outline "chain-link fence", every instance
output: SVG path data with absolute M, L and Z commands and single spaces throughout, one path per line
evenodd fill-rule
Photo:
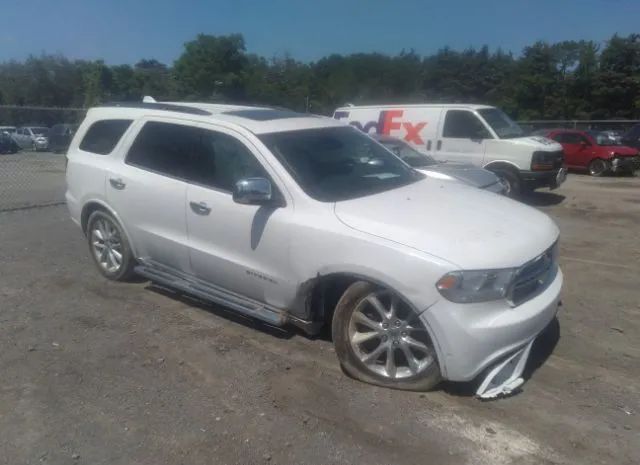
M 21 107 L 0 105 L 0 211 L 64 203 L 65 181 L 65 156 L 66 148 L 75 127 L 84 117 L 84 109 L 74 108 Z

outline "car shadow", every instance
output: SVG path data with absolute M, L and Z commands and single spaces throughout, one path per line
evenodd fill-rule
M 522 376 L 525 381 L 530 379 L 537 369 L 543 365 L 553 352 L 560 338 L 560 325 L 556 316 L 539 335 L 534 342 Z M 468 382 L 454 382 L 446 381 L 442 383 L 441 388 L 444 392 L 453 396 L 466 397 L 473 397 L 490 368 L 487 368 L 479 375 L 475 379 Z
M 520 200 L 525 203 L 531 206 L 552 206 L 560 204 L 566 198 L 564 195 L 558 194 L 551 192 L 539 192 L 535 191 L 526 194 L 522 196 Z
M 188 294 L 173 290 L 156 283 L 150 282 L 144 288 L 168 298 L 205 311 L 214 315 L 254 330 L 260 331 L 280 339 L 288 340 L 297 335 L 307 336 L 305 333 L 297 328 L 288 326 L 282 327 L 274 326 L 252 317 L 243 315 L 231 309 L 228 309 L 221 305 L 211 303 Z

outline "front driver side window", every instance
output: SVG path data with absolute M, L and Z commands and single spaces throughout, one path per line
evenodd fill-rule
M 449 110 L 446 115 L 443 132 L 443 137 L 448 138 L 473 139 L 487 139 L 492 137 L 476 115 L 468 111 L 462 110 Z
M 264 169 L 245 145 L 235 138 L 226 134 L 208 130 L 202 130 L 200 148 L 194 156 L 194 166 L 196 167 L 191 174 L 190 181 L 206 186 L 229 192 L 232 192 L 237 181 L 244 178 L 253 177 L 268 177 Z

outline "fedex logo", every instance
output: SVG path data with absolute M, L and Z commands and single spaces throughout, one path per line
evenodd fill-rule
M 402 129 L 405 131 L 404 140 L 411 143 L 423 145 L 424 143 L 420 135 L 420 131 L 427 125 L 427 122 L 422 122 L 414 123 L 401 121 L 405 110 L 385 110 L 380 112 L 379 117 L 377 121 L 370 121 L 363 124 L 357 121 L 352 121 L 348 123 L 354 126 L 364 132 L 371 133 L 374 128 L 373 133 L 385 135 L 390 135 L 392 131 Z M 350 112 L 346 111 L 336 111 L 333 118 L 340 120 L 349 117 Z

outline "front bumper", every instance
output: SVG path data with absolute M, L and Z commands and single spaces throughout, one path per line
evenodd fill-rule
M 443 378 L 453 381 L 468 381 L 473 379 L 486 368 L 502 359 L 507 355 L 516 352 L 529 344 L 556 316 L 563 280 L 562 272 L 559 268 L 553 280 L 545 290 L 533 298 L 515 307 L 511 307 L 506 301 L 499 301 L 469 304 L 458 304 L 442 299 L 430 307 L 419 316 L 430 329 L 438 355 Z
M 566 179 L 566 168 L 562 167 L 558 169 L 546 171 L 520 171 L 520 177 L 524 187 L 529 190 L 545 187 L 552 189 L 558 188 Z
M 48 140 L 35 140 L 33 143 L 34 147 L 38 150 L 44 150 L 48 149 L 49 144 Z
M 616 157 L 611 160 L 611 171 L 615 173 L 628 172 L 632 172 L 636 170 L 640 169 L 640 156 L 631 156 L 627 157 Z

